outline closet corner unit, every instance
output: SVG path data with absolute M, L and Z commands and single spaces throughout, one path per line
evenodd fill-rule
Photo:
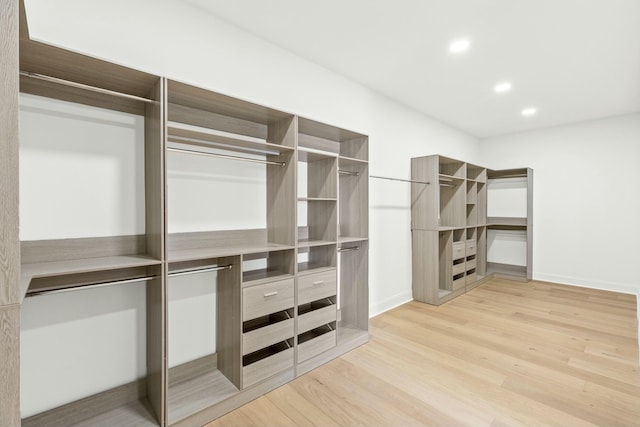
M 506 171 L 492 171 L 480 166 L 438 155 L 411 158 L 411 179 L 422 183 L 412 183 L 412 266 L 413 278 L 412 287 L 414 300 L 439 305 L 481 284 L 491 275 L 501 272 L 519 274 L 526 271 L 530 280 L 531 250 L 530 242 L 531 206 L 531 168 Z M 521 177 L 524 170 L 528 201 L 523 218 L 488 218 L 487 213 L 492 200 L 492 184 L 496 179 Z M 514 266 L 508 264 L 491 262 L 495 251 L 492 244 L 496 241 L 492 230 L 497 227 L 515 227 L 502 222 L 514 222 L 529 224 L 525 229 L 529 233 L 526 260 L 522 265 Z M 506 194 L 506 200 L 511 196 Z

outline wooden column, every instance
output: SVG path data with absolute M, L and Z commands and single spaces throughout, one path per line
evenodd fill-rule
M 18 227 L 18 100 L 19 86 L 18 73 L 19 69 L 18 44 L 18 0 L 0 0 L 0 191 L 0 379 L 0 425 L 5 426 L 20 425 L 19 385 L 19 338 L 20 302 L 19 291 L 20 257 Z

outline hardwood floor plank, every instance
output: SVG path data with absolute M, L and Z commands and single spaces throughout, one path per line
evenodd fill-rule
M 640 426 L 640 373 L 638 363 L 636 296 L 534 281 L 526 283 L 494 279 L 439 307 L 411 302 L 370 319 L 371 342 L 310 372 L 213 422 L 209 426 L 407 426 L 513 427 L 536 426 Z

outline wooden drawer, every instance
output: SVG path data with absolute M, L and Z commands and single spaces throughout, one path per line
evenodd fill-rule
M 294 359 L 294 351 L 292 347 L 274 354 L 244 367 L 243 368 L 243 388 L 248 387 L 285 370 L 293 367 Z
M 243 321 L 252 319 L 287 309 L 294 306 L 294 278 L 246 288 L 243 289 Z
M 463 273 L 466 271 L 465 262 L 460 262 L 462 263 L 455 264 L 453 265 L 452 270 L 452 274 L 455 275 L 462 273 Z
M 243 350 L 242 354 L 245 355 L 293 337 L 294 335 L 294 319 L 288 319 L 270 325 L 259 328 L 243 334 Z
M 331 323 L 336 321 L 337 313 L 336 305 L 333 304 L 298 316 L 298 328 L 297 333 L 300 334 L 323 325 Z
M 466 277 L 466 285 L 471 284 L 477 281 L 477 275 L 474 271 L 474 273 L 470 274 L 469 273 Z
M 468 260 L 464 263 L 466 271 L 468 271 L 476 268 L 477 262 L 475 258 L 471 260 Z
M 334 330 L 320 335 L 297 346 L 298 356 L 298 363 L 304 361 L 336 346 L 336 331 Z
M 453 243 L 453 247 L 452 250 L 453 254 L 453 258 L 451 259 L 455 260 L 466 257 L 465 256 L 465 242 L 455 242 L 457 243 Z
M 475 255 L 477 252 L 477 243 L 474 241 L 467 241 L 465 247 L 465 254 L 466 256 Z
M 461 277 L 455 280 L 453 280 L 452 285 L 452 291 L 456 291 L 457 290 L 465 287 L 465 283 L 466 283 L 464 274 Z
M 298 305 L 328 297 L 336 295 L 336 285 L 337 281 L 336 276 L 336 269 L 319 273 L 304 275 L 298 277 Z

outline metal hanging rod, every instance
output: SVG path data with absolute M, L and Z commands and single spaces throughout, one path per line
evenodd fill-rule
M 20 71 L 19 75 L 40 80 L 52 82 L 68 86 L 82 89 L 113 96 L 149 103 L 156 103 L 156 101 L 146 98 L 97 87 L 75 82 L 54 77 L 32 72 Z
M 208 267 L 188 270 L 186 271 L 181 271 L 173 272 L 168 274 L 169 277 L 173 277 L 193 274 L 198 273 L 211 272 L 225 270 L 232 270 L 232 264 L 228 264 L 228 265 L 212 267 Z
M 235 160 L 245 161 L 255 163 L 274 165 L 284 167 L 286 166 L 286 162 L 279 162 L 257 159 L 253 159 L 244 157 L 213 153 L 203 152 L 199 151 L 179 148 L 170 147 L 166 149 L 169 151 L 206 156 L 213 157 Z
M 337 251 L 341 253 L 343 252 L 347 252 L 360 250 L 360 246 L 354 246 L 356 247 L 340 248 Z
M 387 180 L 405 182 L 413 183 L 418 184 L 430 185 L 432 183 L 424 181 L 412 180 L 394 178 L 370 175 L 370 178 L 380 179 Z
M 355 171 L 342 170 L 338 170 L 338 173 L 343 175 L 347 175 L 358 176 L 360 175 L 360 173 Z
M 158 278 L 160 276 L 146 276 L 144 277 L 136 278 L 119 280 L 95 283 L 96 284 L 82 285 L 58 289 L 45 290 L 39 291 L 27 291 L 26 297 L 41 296 L 41 295 L 61 293 L 82 290 L 91 289 L 115 285 L 119 285 L 123 284 L 136 282 L 147 281 Z

